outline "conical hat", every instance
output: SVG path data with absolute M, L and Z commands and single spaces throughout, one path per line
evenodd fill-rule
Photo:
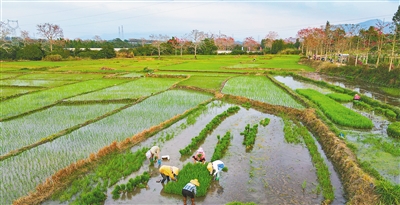
M 190 180 L 190 184 L 191 183 L 197 186 L 200 186 L 198 179 L 192 179 L 194 180 Z

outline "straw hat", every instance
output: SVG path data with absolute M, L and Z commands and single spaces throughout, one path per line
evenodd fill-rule
M 192 179 L 194 180 L 190 180 L 190 184 L 191 183 L 197 186 L 200 186 L 198 179 Z
M 173 165 L 172 170 L 175 175 L 178 175 L 180 170 L 178 169 L 180 168 L 178 168 L 174 166 Z
M 212 162 L 208 163 L 207 168 L 211 175 L 213 171 L 212 163 L 210 163 Z

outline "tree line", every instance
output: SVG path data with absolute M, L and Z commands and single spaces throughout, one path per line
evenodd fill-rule
M 328 20 L 325 26 L 313 28 L 305 28 L 298 31 L 296 38 L 280 39 L 277 32 L 271 31 L 259 42 L 252 37 L 247 37 L 241 42 L 237 42 L 234 38 L 224 34 L 210 34 L 196 29 L 181 37 L 171 37 L 161 34 L 152 34 L 147 38 L 122 40 L 118 38 L 106 41 L 97 36 L 89 40 L 75 39 L 71 40 L 64 37 L 62 28 L 58 25 L 47 23 L 37 25 L 37 32 L 43 39 L 31 39 L 27 31 L 21 31 L 21 37 L 9 37 L 10 31 L 4 22 L 0 22 L 1 29 L 0 42 L 0 60 L 55 60 L 89 58 L 93 59 L 121 57 L 129 58 L 137 56 L 185 55 L 192 54 L 196 59 L 197 55 L 211 55 L 216 54 L 220 51 L 226 51 L 222 53 L 235 55 L 242 54 L 260 55 L 267 54 L 302 54 L 312 59 L 351 64 L 355 66 L 361 66 L 366 65 L 376 67 L 382 64 L 388 67 L 389 71 L 396 67 L 400 67 L 400 51 L 399 47 L 400 31 L 399 25 L 400 19 L 400 5 L 393 17 L 393 23 L 389 24 L 382 22 L 368 28 L 361 28 L 356 24 L 347 24 L 340 26 L 331 26 Z M 391 28 L 389 33 L 384 32 L 384 28 Z M 114 48 L 120 48 L 117 52 Z

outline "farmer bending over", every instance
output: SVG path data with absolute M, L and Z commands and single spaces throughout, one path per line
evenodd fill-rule
M 154 158 L 157 157 L 159 166 L 161 165 L 160 150 L 161 149 L 157 146 L 153 146 L 151 149 L 146 152 L 146 157 L 150 160 L 148 161 L 152 162 L 156 159 Z
M 182 190 L 182 194 L 184 198 L 183 199 L 184 205 L 187 205 L 186 201 L 188 196 L 189 197 L 191 198 L 192 205 L 195 205 L 194 201 L 194 197 L 196 194 L 196 186 L 200 186 L 200 185 L 197 179 L 192 179 L 194 180 L 190 180 L 190 182 L 185 185 Z
M 197 153 L 193 156 L 192 157 L 194 162 L 202 162 L 204 164 L 206 160 L 205 157 L 205 153 L 202 147 L 201 147 L 195 152 Z
M 164 165 L 160 167 L 159 170 L 163 179 L 162 178 L 161 183 L 164 183 L 166 179 L 167 180 L 167 184 L 170 180 L 170 179 L 175 181 L 176 179 L 176 177 L 179 173 L 179 168 L 172 166 Z M 161 181 L 156 181 L 159 182 Z
M 220 176 L 220 173 L 224 167 L 224 163 L 223 162 L 219 160 L 216 160 L 213 162 L 208 163 L 207 168 L 210 173 L 210 175 L 216 176 L 216 180 L 219 180 Z

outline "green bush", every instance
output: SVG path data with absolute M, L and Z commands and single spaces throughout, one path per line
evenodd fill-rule
M 395 122 L 391 124 L 390 124 L 387 129 L 387 132 L 388 136 L 395 138 L 399 138 L 400 140 L 400 122 Z

